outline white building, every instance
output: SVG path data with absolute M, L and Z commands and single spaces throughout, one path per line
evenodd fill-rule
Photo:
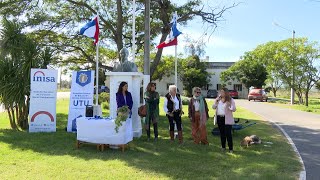
M 225 71 L 235 63 L 233 62 L 209 62 L 208 68 L 207 70 L 208 72 L 213 74 L 210 79 L 209 85 L 208 83 L 207 86 L 202 88 L 203 92 L 203 95 L 206 96 L 207 90 L 212 89 L 218 90 L 222 88 L 222 83 L 220 79 L 220 76 L 223 71 Z M 248 89 L 242 84 L 238 81 L 232 81 L 227 83 L 225 87 L 229 89 L 230 90 L 237 90 L 239 94 L 239 98 L 247 98 L 248 93 Z M 168 78 L 166 77 L 164 78 L 160 81 L 154 81 L 157 85 L 157 90 L 161 95 L 165 95 L 168 91 L 168 89 L 169 85 L 174 84 L 174 76 L 172 76 Z M 181 93 L 183 92 L 183 86 L 182 82 L 178 80 L 178 88 Z

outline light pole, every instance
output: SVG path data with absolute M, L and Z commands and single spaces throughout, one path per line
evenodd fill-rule
M 273 23 L 276 27 L 277 26 L 287 31 L 292 32 L 292 40 L 293 46 L 292 50 L 293 48 L 292 55 L 292 80 L 291 93 L 290 104 L 293 105 L 294 103 L 294 87 L 293 89 L 295 82 L 295 71 L 294 73 L 295 67 L 295 60 L 294 55 L 295 47 L 294 49 L 295 45 L 295 30 L 291 30 L 282 26 L 275 22 Z

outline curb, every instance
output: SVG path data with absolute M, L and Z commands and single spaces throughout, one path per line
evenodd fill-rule
M 283 128 L 276 123 L 271 119 L 264 116 L 254 111 L 250 110 L 249 109 L 245 108 L 246 109 L 249 111 L 250 111 L 258 115 L 259 116 L 260 116 L 270 122 L 274 125 L 279 129 L 280 129 L 283 134 L 287 139 L 289 143 L 292 147 L 298 157 L 299 160 L 302 166 L 302 169 L 299 174 L 299 180 L 306 180 L 306 171 L 304 163 L 300 154 L 296 146 L 293 141 Z M 243 108 L 245 107 L 240 106 Z

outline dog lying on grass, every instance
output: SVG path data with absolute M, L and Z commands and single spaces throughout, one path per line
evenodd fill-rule
M 241 146 L 244 146 L 249 147 L 249 145 L 256 144 L 261 144 L 261 140 L 258 136 L 254 135 L 250 135 L 252 136 L 246 136 L 241 142 Z

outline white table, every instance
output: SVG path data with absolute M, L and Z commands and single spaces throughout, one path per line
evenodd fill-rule
M 106 118 L 102 119 L 89 118 L 83 117 L 81 117 L 76 119 L 77 127 L 77 146 L 79 147 L 80 144 L 84 142 L 88 143 L 92 143 L 100 145 L 103 151 L 104 145 L 116 145 L 121 146 L 123 151 L 124 150 L 124 146 L 133 140 L 132 118 L 128 118 L 125 123 L 124 121 L 122 124 L 123 125 L 119 127 L 118 134 L 115 130 L 115 119 L 110 119 Z

